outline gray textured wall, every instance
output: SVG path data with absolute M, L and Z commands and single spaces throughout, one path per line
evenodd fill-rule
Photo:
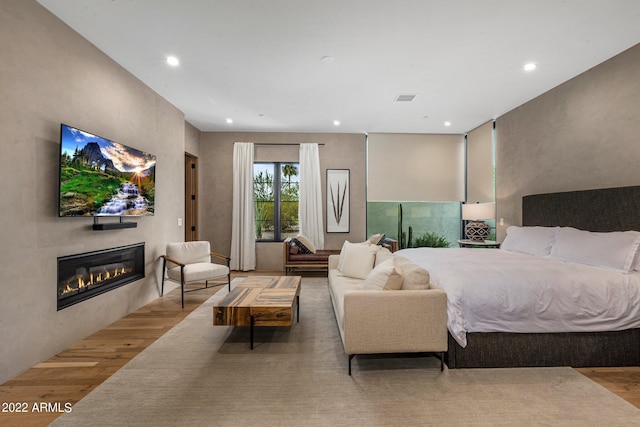
M 496 122 L 496 186 L 498 218 L 504 218 L 504 226 L 498 228 L 498 239 L 504 238 L 504 229 L 511 224 L 521 225 L 521 197 L 530 194 L 632 185 L 640 184 L 638 168 L 640 164 L 640 44 L 620 54 L 498 118 Z
M 185 129 L 183 114 L 61 22 L 33 0 L 3 0 L 0 4 L 0 68 L 0 176 L 3 183 L 0 206 L 0 384 L 159 296 L 159 270 L 157 260 L 167 242 L 183 240 L 183 229 L 177 227 L 177 218 L 183 216 L 183 160 Z M 59 135 L 62 122 L 157 155 L 156 216 L 136 219 L 138 227 L 133 229 L 106 231 L 92 231 L 92 218 L 57 218 Z M 57 257 L 129 244 L 146 241 L 146 278 L 62 310 L 56 312 Z
M 200 144 L 201 132 L 194 126 L 187 122 L 185 125 L 185 152 L 197 157 L 198 157 L 200 148 Z
M 233 146 L 234 142 L 251 142 L 263 144 L 300 143 L 322 143 L 320 150 L 320 164 L 322 172 L 322 188 L 325 195 L 326 169 L 350 169 L 351 199 L 350 233 L 325 233 L 325 249 L 340 249 L 345 239 L 354 242 L 362 241 L 366 238 L 365 135 L 361 134 L 270 133 L 232 132 L 204 132 L 201 139 L 200 156 L 201 173 L 202 179 L 200 189 L 200 237 L 211 242 L 213 251 L 229 254 L 231 243 L 232 199 L 232 176 Z M 282 270 L 282 243 L 257 243 L 257 270 Z M 255 152 L 255 160 L 272 161 L 297 161 L 299 146 L 277 146 L 271 147 L 257 146 Z M 326 227 L 326 210 L 324 216 Z

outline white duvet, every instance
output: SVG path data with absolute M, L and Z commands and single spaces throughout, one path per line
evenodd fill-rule
M 591 266 L 497 249 L 443 248 L 417 248 L 398 251 L 394 255 L 405 257 L 429 271 L 432 283 L 446 291 L 448 298 L 448 327 L 451 334 L 462 347 L 466 347 L 466 332 L 568 332 L 613 331 L 640 327 L 640 272 L 625 274 Z

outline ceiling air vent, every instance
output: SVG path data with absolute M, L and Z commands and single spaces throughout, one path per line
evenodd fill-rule
M 416 96 L 416 94 L 400 94 L 395 98 L 395 102 L 409 102 L 413 101 Z

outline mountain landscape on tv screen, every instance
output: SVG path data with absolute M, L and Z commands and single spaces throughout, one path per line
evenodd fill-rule
M 60 168 L 60 199 L 59 212 L 60 216 L 133 216 L 154 215 L 155 184 L 155 170 L 156 158 L 152 155 L 74 128 L 62 125 Z

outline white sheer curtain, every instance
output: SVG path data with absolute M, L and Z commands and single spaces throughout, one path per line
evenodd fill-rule
M 254 143 L 235 142 L 234 146 L 233 165 L 233 199 L 232 222 L 232 237 L 230 259 L 230 269 L 235 270 L 246 271 L 255 269 L 256 265 L 255 240 L 255 221 L 253 192 Z
M 299 209 L 300 233 L 308 237 L 317 249 L 324 249 L 323 207 L 321 187 L 321 177 L 318 144 L 304 143 L 300 145 L 300 178 Z

